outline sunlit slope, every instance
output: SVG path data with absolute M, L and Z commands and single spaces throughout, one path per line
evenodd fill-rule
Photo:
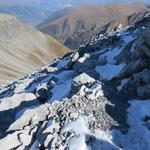
M 49 36 L 44 34 L 29 26 L 25 25 L 18 20 L 14 17 L 9 15 L 1 14 L 0 17 L 0 83 L 5 83 L 18 77 L 46 64 L 51 61 L 55 58 L 61 56 L 67 52 L 67 48 Z

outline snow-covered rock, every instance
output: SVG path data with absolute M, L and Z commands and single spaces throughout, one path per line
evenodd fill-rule
M 120 29 L 114 32 L 93 37 L 91 41 L 74 53 L 70 53 L 61 58 L 56 61 L 52 65 L 48 65 L 5 86 L 0 88 L 0 150 L 8 150 L 13 149 L 22 150 L 26 149 L 37 150 L 43 149 L 60 150 L 70 149 L 85 150 L 96 150 L 100 149 L 107 150 L 150 150 L 150 105 L 150 74 L 149 70 L 150 66 L 149 51 L 149 36 L 144 34 L 149 33 L 150 27 L 146 25 L 150 21 L 150 17 L 145 17 L 141 22 L 130 28 Z M 43 102 L 41 104 L 38 100 Z

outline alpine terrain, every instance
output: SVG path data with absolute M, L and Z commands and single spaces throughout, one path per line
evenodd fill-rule
M 54 39 L 47 35 L 46 35 L 31 27 L 22 23 L 15 17 L 8 15 L 4 14 L 0 14 L 0 84 L 4 84 L 9 82 L 15 79 L 36 69 L 50 62 L 52 62 L 53 59 L 63 55 L 68 51 L 68 49 Z
M 80 47 L 77 51 L 67 54 L 53 63 L 48 65 L 5 86 L 1 87 L 0 92 L 0 150 L 86 150 L 150 150 L 150 13 L 144 13 L 142 17 L 131 26 L 123 29 L 117 28 L 116 31 L 105 33 L 97 33 L 87 44 Z M 33 32 L 36 32 L 36 43 L 40 44 L 45 36 L 42 34 L 32 29 Z M 33 56 L 30 50 L 27 58 Z M 47 57 L 43 57 L 41 60 L 45 61 Z M 35 43 L 31 38 L 30 42 Z M 24 63 L 24 60 L 17 63 Z M 11 37 L 15 41 L 15 36 Z M 18 71 L 22 70 L 23 68 L 18 69 Z M 25 47 L 29 49 L 27 44 Z
M 15 16 L 23 22 L 27 24 L 29 24 L 35 26 L 42 22 L 43 22 L 43 20 L 47 18 L 51 13 L 50 11 L 49 13 L 49 11 L 38 8 L 26 6 L 0 6 L 0 13 L 4 13 L 9 14 Z
M 133 23 L 129 20 L 130 16 L 134 14 L 138 14 L 139 12 L 147 10 L 147 6 L 141 3 L 135 3 L 131 4 L 131 3 L 127 4 L 123 3 L 106 3 L 108 4 L 90 5 L 85 5 L 83 6 L 65 9 L 54 13 L 49 17 L 42 23 L 37 26 L 37 30 L 38 29 L 43 32 L 48 34 L 57 39 L 61 42 L 68 47 L 72 49 L 76 49 L 89 41 L 91 37 L 101 30 L 106 30 L 103 32 L 109 32 L 115 30 L 116 27 L 121 27 L 119 28 L 125 27 L 132 24 L 130 23 Z

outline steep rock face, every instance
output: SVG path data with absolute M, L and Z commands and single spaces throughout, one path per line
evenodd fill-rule
M 150 24 L 150 16 L 146 15 L 135 26 L 106 34 L 98 34 L 92 38 L 90 42 L 73 53 L 69 53 L 52 65 L 48 65 L 38 71 L 31 74 L 4 87 L 0 91 L 0 149 L 6 150 L 11 149 L 16 149 L 20 150 L 27 149 L 55 149 L 66 150 L 64 149 L 79 150 L 83 149 L 87 150 L 91 149 L 95 150 L 99 149 L 118 150 L 127 150 L 131 149 L 136 150 L 150 150 L 150 92 L 149 88 L 150 80 L 149 75 L 150 69 L 149 44 L 149 40 Z
M 79 48 L 80 45 L 85 43 L 90 40 L 91 37 L 96 34 L 99 30 L 103 28 L 103 27 L 106 28 L 107 32 L 110 32 L 117 28 L 120 23 L 122 24 L 122 27 L 129 25 L 128 18 L 131 14 L 136 13 L 146 8 L 143 4 L 104 4 L 106 5 L 85 6 L 77 8 L 61 11 L 54 14 L 43 22 L 43 23 L 37 26 L 37 28 L 41 31 L 50 35 L 54 37 L 65 44 L 67 46 L 73 49 Z M 107 26 L 105 25 L 108 24 Z
M 0 17 L 0 84 L 13 80 L 20 76 L 24 74 L 26 74 L 42 66 L 42 65 L 46 65 L 47 63 L 52 61 L 53 59 L 63 55 L 67 52 L 67 48 L 52 38 L 47 35 L 44 35 L 44 34 L 29 26 L 23 24 L 14 17 L 9 15 L 1 14 Z

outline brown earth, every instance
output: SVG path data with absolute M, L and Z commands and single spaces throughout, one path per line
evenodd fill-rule
M 38 31 L 30 26 L 25 25 L 18 20 L 14 17 L 9 15 L 1 14 L 0 15 L 0 84 L 8 83 L 8 82 L 17 78 L 23 75 L 31 72 L 38 68 L 43 66 L 50 62 L 54 59 L 58 57 L 63 56 L 68 50 L 67 48 L 51 37 Z
M 111 22 L 113 23 L 113 27 L 115 27 L 119 24 L 121 23 L 124 27 L 128 25 L 129 25 L 129 16 L 135 13 L 137 13 L 146 9 L 145 5 L 140 3 L 128 4 L 121 4 L 117 3 L 119 4 L 109 4 L 93 5 L 89 5 L 83 6 L 76 8 L 68 9 L 55 13 L 47 19 L 41 24 L 37 26 L 39 30 L 52 36 L 60 41 L 70 48 L 75 49 L 79 48 L 80 45 L 85 43 L 103 27 Z M 112 28 L 112 23 L 111 25 L 109 32 Z

